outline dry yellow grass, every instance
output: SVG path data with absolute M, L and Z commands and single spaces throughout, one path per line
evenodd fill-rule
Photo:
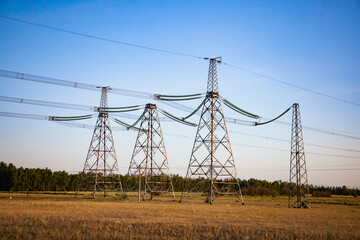
M 204 203 L 203 198 L 196 196 L 185 199 L 184 203 L 172 202 L 168 197 L 158 197 L 152 201 L 137 203 L 135 195 L 126 200 L 118 200 L 114 197 L 91 199 L 87 199 L 85 195 L 78 199 L 74 199 L 72 195 L 33 194 L 29 195 L 16 193 L 0 193 L 0 238 L 5 239 L 147 239 L 360 239 L 360 198 L 352 198 L 350 202 L 343 202 L 351 205 L 343 205 L 341 199 L 331 198 L 338 204 L 313 204 L 313 209 L 287 209 L 286 204 L 286 198 L 256 197 L 245 197 L 246 205 L 242 206 L 232 198 L 218 198 L 212 206 Z

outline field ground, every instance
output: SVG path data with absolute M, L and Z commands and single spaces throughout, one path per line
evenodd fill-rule
M 120 200 L 114 195 L 105 198 L 101 197 L 92 200 L 88 194 L 82 195 L 75 199 L 73 193 L 60 194 L 50 193 L 15 193 L 1 192 L 0 197 L 0 239 L 7 239 L 171 239 L 316 239 L 360 239 L 360 197 L 346 197 L 312 198 L 312 209 L 287 209 L 287 197 L 254 197 L 244 196 L 245 206 L 241 205 L 235 198 L 227 197 L 218 197 L 213 205 L 204 203 L 204 196 L 198 195 L 191 195 L 180 204 L 171 200 L 170 196 L 156 196 L 154 200 L 138 203 L 136 195 L 130 195 L 126 200 Z

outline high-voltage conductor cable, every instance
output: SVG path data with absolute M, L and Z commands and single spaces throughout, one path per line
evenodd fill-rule
M 235 145 L 244 147 L 261 149 L 275 151 L 285 152 L 289 152 L 289 150 L 284 149 L 276 148 L 261 146 L 244 144 L 236 143 L 232 143 L 232 145 Z M 324 156 L 334 157 L 341 158 L 360 159 L 360 157 L 356 156 L 341 155 L 335 154 L 330 154 L 314 152 L 308 152 L 307 150 L 306 154 L 308 154 Z M 166 133 L 165 135 L 177 137 L 180 137 L 189 139 L 193 139 L 193 137 L 182 135 L 171 133 Z
M 0 112 L 0 116 L 4 117 L 19 118 L 25 119 L 40 120 L 49 121 L 57 123 L 66 126 L 70 127 L 83 128 L 90 129 L 94 129 L 93 125 L 77 123 L 78 122 L 71 122 L 73 121 L 89 119 L 87 118 L 75 118 L 70 121 L 70 117 L 59 117 L 43 115 L 31 114 L 18 113 L 8 112 Z M 112 130 L 121 131 L 125 131 L 132 130 L 125 127 L 113 127 Z M 88 117 L 90 118 L 96 117 L 95 115 L 91 117 Z
M 185 120 L 184 118 L 180 118 L 173 115 L 166 111 L 159 108 L 158 108 L 159 110 L 162 114 L 170 119 L 171 119 L 177 122 L 188 126 L 195 127 L 197 126 L 197 124 L 186 121 Z
M 194 58 L 203 60 L 207 60 L 210 58 L 190 54 L 173 51 L 156 48 L 125 42 L 97 36 L 78 32 L 61 28 L 46 25 L 20 19 L 3 15 L 0 15 L 0 18 L 16 22 L 30 25 L 47 29 L 61 32 L 88 38 L 97 40 L 104 41 L 116 44 L 144 49 L 162 53 L 174 55 Z M 287 82 L 252 71 L 246 69 L 235 65 L 220 61 L 225 65 L 259 77 L 273 81 L 284 85 L 305 91 L 324 97 L 338 101 L 350 104 L 357 106 L 360 106 L 360 104 L 340 98 L 336 97 L 303 87 Z
M 245 116 L 250 118 L 259 119 L 260 117 L 258 115 L 250 113 L 249 112 L 242 109 L 232 103 L 226 99 L 222 97 L 221 98 L 224 104 L 232 110 Z
M 0 70 L 0 76 L 10 78 L 37 82 L 53 84 L 63 86 L 78 88 L 96 91 L 101 91 L 102 87 L 100 86 L 90 84 L 73 82 L 69 81 L 52 78 L 50 78 L 21 73 L 4 70 Z M 121 95 L 150 99 L 153 99 L 159 101 L 161 100 L 161 94 L 155 94 L 144 92 L 135 91 L 115 88 L 110 88 L 109 92 Z M 325 130 L 304 126 L 302 128 L 331 135 L 344 137 L 353 139 L 360 140 L 360 137 L 357 137 L 338 133 L 332 130 Z M 165 101 L 160 101 L 163 103 L 172 107 L 185 111 L 193 113 L 194 109 L 181 104 L 177 102 Z M 255 126 L 255 122 L 238 119 L 226 117 L 225 120 L 229 123 L 238 124 L 242 125 Z M 289 125 L 290 123 L 275 121 L 278 123 Z M 265 120 L 267 118 L 260 117 Z M 198 111 L 196 114 L 199 115 Z
M 0 18 L 13 21 L 22 23 L 39 27 L 57 31 L 66 33 L 83 37 L 99 40 L 127 46 L 139 48 L 158 52 L 175 55 L 194 58 L 201 59 L 206 59 L 203 57 L 197 56 L 195 55 L 178 52 L 167 50 L 157 48 L 149 47 L 141 45 L 130 43 L 125 42 L 111 39 L 97 36 L 78 32 L 60 28 L 50 26 L 42 24 L 32 22 L 20 19 L 7 16 L 3 15 L 0 15 Z
M 319 169 L 307 169 L 307 171 L 356 171 L 360 170 L 360 168 L 323 168 Z M 284 171 L 288 172 L 290 170 L 286 169 L 249 169 L 243 168 L 245 169 L 241 169 L 241 171 L 272 171 L 270 172 L 277 171 Z
M 184 105 L 177 102 L 172 102 L 162 101 L 163 105 L 164 104 L 182 111 L 190 113 L 190 115 L 183 117 L 180 118 L 182 119 L 186 119 L 194 115 L 194 114 L 199 116 L 202 114 L 199 111 L 202 106 L 204 102 L 204 101 L 195 109 Z M 226 122 L 234 124 L 251 126 L 255 126 L 255 122 L 253 121 L 249 121 L 235 118 L 225 117 Z
M 72 121 L 83 120 L 95 117 L 97 116 L 95 114 L 89 115 L 78 116 L 66 117 L 62 117 L 42 115 L 30 114 L 17 113 L 7 112 L 0 112 L 0 116 L 6 117 L 21 118 L 39 120 L 43 120 L 55 122 L 63 125 L 81 128 L 93 129 L 94 126 L 83 124 L 68 122 L 66 121 Z M 250 145 L 234 143 L 232 144 L 247 147 L 264 149 L 277 151 L 288 152 L 288 150 L 282 149 Z M 327 154 L 312 152 L 306 152 L 309 154 L 319 155 L 332 157 L 349 158 L 353 158 L 358 159 L 360 157 L 341 155 Z M 122 131 L 132 130 L 136 130 L 137 128 L 125 123 L 120 125 L 126 126 L 122 128 L 112 128 L 113 130 Z M 174 134 L 169 134 L 165 134 L 167 135 L 188 138 L 193 138 L 191 137 Z
M 51 84 L 55 85 L 75 88 L 88 90 L 101 92 L 103 87 L 103 86 L 85 83 L 76 82 L 64 80 L 53 78 L 45 77 L 29 74 L 4 70 L 0 69 L 0 76 L 3 77 L 15 79 L 35 82 Z M 153 93 L 138 91 L 124 89 L 108 87 L 108 92 L 111 93 L 120 95 L 140 98 L 158 100 L 169 101 L 169 99 L 173 99 L 171 101 L 180 101 L 192 100 L 200 98 L 204 94 L 198 93 L 200 94 L 180 95 L 163 95 L 167 97 L 165 97 L 161 94 L 157 94 Z
M 62 108 L 87 111 L 91 111 L 98 112 L 100 107 L 95 106 L 91 106 L 65 103 L 44 101 L 31 99 L 17 98 L 12 97 L 0 96 L 0 101 L 19 103 L 26 104 L 45 106 L 50 107 Z M 2 117 L 3 116 L 12 115 L 10 116 L 17 117 L 35 119 L 44 119 L 50 116 L 36 115 L 32 114 L 10 113 L 3 113 Z M 228 131 L 233 133 L 266 139 L 284 142 L 289 142 L 289 140 L 275 138 L 271 137 L 247 133 L 231 130 Z M 331 149 L 354 152 L 360 152 L 360 150 L 348 149 L 331 146 L 327 146 L 323 145 L 307 143 L 306 146 L 310 146 Z M 92 125 L 82 124 L 76 123 L 62 122 L 59 124 L 76 127 L 93 129 L 95 127 Z M 137 115 L 121 113 L 110 113 L 114 116 L 118 116 L 124 118 L 134 119 L 138 120 L 141 116 Z M 124 126 L 124 128 L 117 128 L 113 130 L 127 130 L 132 124 L 127 124 L 115 118 L 114 119 L 118 120 L 118 124 Z M 166 117 L 159 117 L 160 121 L 166 122 L 175 121 Z M 110 107 L 106 109 L 121 109 L 128 108 L 130 107 Z M 196 112 L 194 112 L 186 117 L 182 118 L 174 117 L 178 120 L 186 119 Z M 199 110 L 203 103 L 202 102 L 195 111 Z M 137 107 L 136 105 L 132 107 Z
M 95 112 L 99 112 L 100 110 L 109 112 L 113 116 L 132 119 L 138 119 L 140 115 L 129 114 L 131 113 L 123 113 L 137 110 L 142 109 L 144 105 L 140 105 L 125 107 L 113 107 L 101 108 L 97 106 L 92 106 L 76 104 L 56 102 L 47 101 L 31 99 L 19 98 L 3 96 L 0 96 L 0 101 L 7 102 L 25 104 L 43 106 L 47 107 L 51 107 L 67 109 L 71 109 L 85 111 Z M 159 117 L 160 121 L 168 122 L 173 121 L 165 117 Z
M 284 139 L 277 138 L 261 135 L 253 134 L 242 132 L 231 130 L 227 130 L 230 132 L 236 134 L 248 136 L 260 138 L 268 140 L 271 140 L 276 141 L 289 143 L 291 141 Z M 329 149 L 336 150 L 354 152 L 360 152 L 360 150 L 344 148 L 342 148 L 331 146 L 320 145 L 318 144 L 306 143 L 306 146 L 311 146 L 316 147 Z
M 109 87 L 108 90 L 111 93 L 128 96 L 149 99 L 153 99 L 161 102 L 172 107 L 185 111 L 189 112 L 193 112 L 195 110 L 191 108 L 174 101 L 175 98 L 177 102 L 180 101 L 197 99 L 203 96 L 203 94 L 177 95 L 165 95 L 143 92 L 136 91 Z M 96 91 L 101 91 L 102 87 L 97 85 L 75 82 L 64 80 L 33 75 L 29 74 L 22 73 L 9 71 L 0 69 L 0 76 L 10 78 L 37 82 L 57 85 L 76 88 L 89 90 Z M 226 118 L 226 122 L 237 124 L 254 126 L 255 122 L 232 118 Z M 168 99 L 172 99 L 172 101 L 168 101 Z M 198 112 L 195 114 L 199 114 Z
M 0 116 L 8 117 L 21 118 L 33 119 L 38 120 L 57 121 L 73 121 L 84 120 L 96 117 L 96 114 L 83 115 L 79 116 L 74 116 L 66 117 L 41 115 L 33 114 L 16 113 L 8 112 L 0 112 Z
M 243 110 L 226 100 L 227 99 L 221 98 L 223 99 L 226 106 L 230 105 L 230 108 L 238 113 L 237 109 L 239 109 L 243 112 L 238 112 L 244 115 L 248 114 L 248 118 L 249 117 L 254 117 L 252 118 L 259 117 L 260 121 L 256 122 L 251 122 L 254 124 L 250 124 L 248 125 L 254 126 L 258 126 L 268 124 L 274 122 L 276 122 L 282 124 L 289 125 L 291 124 L 286 122 L 280 121 L 278 121 L 278 119 L 285 115 L 288 111 L 289 112 L 292 107 L 293 106 L 291 106 L 282 113 L 276 117 L 271 119 L 263 117 L 253 114 L 249 115 L 250 113 L 247 112 Z M 360 140 L 360 137 L 353 136 L 344 134 L 338 133 L 332 130 L 327 130 L 310 127 L 306 126 L 302 126 L 303 129 L 305 129 L 322 133 L 337 136 L 353 139 L 358 140 Z M 262 119 L 266 121 L 265 122 L 261 122 Z M 232 120 L 228 122 L 232 123 Z
M 263 74 L 257 73 L 253 71 L 248 70 L 244 68 L 240 67 L 224 62 L 223 63 L 224 65 L 237 69 L 241 70 L 241 71 L 249 73 L 253 75 L 279 83 L 290 87 L 295 88 L 308 92 L 324 97 L 338 101 L 345 103 L 351 104 L 356 106 L 360 106 L 360 103 L 353 102 L 351 101 L 336 97 L 326 94 L 310 89 L 299 86 L 291 83 L 276 79 L 277 78 L 270 77 Z
M 337 131 L 339 130 L 322 129 L 313 127 L 306 126 L 302 126 L 302 128 L 308 130 L 316 132 L 325 134 L 330 135 L 347 138 L 356 140 L 360 140 L 360 137 L 355 136 L 346 134 L 338 133 L 342 131 Z M 291 125 L 291 123 L 280 121 L 276 121 L 276 123 L 284 125 Z M 262 118 L 265 119 L 267 118 Z

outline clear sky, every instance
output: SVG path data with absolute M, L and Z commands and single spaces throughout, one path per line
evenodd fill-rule
M 222 56 L 224 62 L 292 84 L 360 104 L 360 1 L 354 1 L 86 1 L 14 1 L 0 0 L 0 14 L 37 23 L 134 44 L 206 57 Z M 206 92 L 208 62 L 199 59 L 167 54 L 87 38 L 16 22 L 0 18 L 0 69 L 99 85 L 142 91 L 167 94 L 182 94 Z M 275 117 L 295 102 L 299 103 L 304 126 L 360 137 L 360 106 L 338 101 L 284 85 L 222 64 L 218 66 L 220 95 L 246 110 L 268 118 Z M 0 161 L 25 167 L 72 171 L 82 171 L 93 130 L 66 127 L 55 123 L 45 121 L 0 117 Z M 289 152 L 266 149 L 271 148 L 290 150 L 290 142 L 282 142 L 250 136 L 245 133 L 290 140 L 290 126 L 275 123 L 256 127 L 228 124 L 229 133 L 239 177 L 243 179 L 254 178 L 270 180 L 289 180 Z M 331 185 L 360 187 L 360 144 L 359 140 L 304 129 L 304 136 L 309 182 L 318 185 Z M 0 77 L 0 96 L 6 96 L 98 106 L 101 93 Z M 196 129 L 165 121 L 162 125 L 171 172 L 184 175 L 188 164 Z M 0 102 L 0 111 L 62 116 L 70 116 L 88 113 L 79 111 Z M 136 138 L 136 132 L 120 132 L 113 132 L 121 173 L 126 173 Z M 114 95 L 109 95 L 109 106 L 122 106 L 146 103 L 150 100 Z M 357 151 L 347 151 L 307 146 L 306 143 L 351 149 Z M 187 114 L 159 103 L 159 107 L 178 115 Z M 244 118 L 224 107 L 225 116 Z M 288 113 L 281 121 L 291 122 L 291 117 Z M 339 156 L 324 156 L 311 153 L 321 153 Z M 186 105 L 194 107 L 200 102 L 194 102 Z M 198 117 L 192 117 L 191 121 L 198 123 Z M 93 124 L 97 120 L 93 119 L 85 123 Z

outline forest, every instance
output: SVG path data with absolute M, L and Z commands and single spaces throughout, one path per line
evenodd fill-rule
M 83 173 L 70 174 L 65 171 L 57 171 L 53 172 L 49 169 L 31 168 L 18 168 L 12 164 L 7 164 L 3 162 L 0 162 L 0 191 L 76 191 L 80 180 Z M 251 178 L 247 180 L 240 180 L 240 186 L 243 194 L 253 196 L 258 195 L 262 196 L 264 195 L 275 196 L 288 194 L 289 183 L 281 180 L 271 182 L 264 180 L 260 180 Z M 311 196 L 322 197 L 328 197 L 332 195 L 337 195 L 360 196 L 360 189 L 335 186 L 318 186 L 310 185 L 309 188 Z M 184 177 L 177 175 L 172 175 L 172 182 L 174 187 L 174 191 L 181 192 L 184 185 Z M 136 183 L 136 178 L 120 175 L 120 178 L 122 183 L 126 182 L 131 185 Z M 199 179 L 189 179 L 193 182 L 199 181 Z M 128 185 L 129 189 L 134 187 Z

